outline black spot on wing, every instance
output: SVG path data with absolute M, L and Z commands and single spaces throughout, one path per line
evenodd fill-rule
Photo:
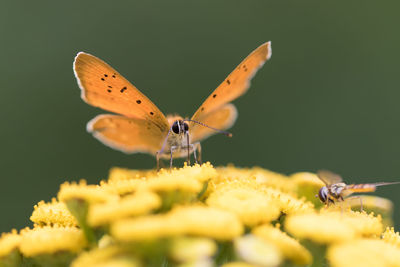
M 122 93 L 126 90 L 127 90 L 127 87 L 126 86 L 124 87 L 119 91 Z
M 107 90 L 110 94 L 112 91 L 111 89 L 107 89 Z
M 105 81 L 105 79 L 103 78 L 100 79 L 103 81 Z
M 108 75 L 106 74 L 104 74 L 104 77 L 108 77 Z
M 112 88 L 113 87 L 109 85 L 108 88 Z
M 217 95 L 215 94 L 213 94 L 213 98 L 216 98 Z
M 137 105 L 138 104 L 141 104 L 141 100 L 136 100 Z
M 231 83 L 229 79 L 227 79 L 227 84 L 230 85 Z
M 154 113 L 152 112 L 150 112 L 150 115 L 154 115 Z

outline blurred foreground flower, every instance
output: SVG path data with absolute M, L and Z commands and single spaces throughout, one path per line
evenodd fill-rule
M 315 174 L 302 172 L 287 176 L 259 168 L 237 168 L 233 166 L 214 168 L 210 163 L 171 170 L 131 170 L 112 167 L 108 180 L 96 185 L 89 185 L 84 181 L 62 184 L 56 198 L 47 203 L 41 200 L 34 208 L 31 218 L 34 227 L 2 234 L 0 238 L 0 266 L 69 266 L 76 267 L 188 266 L 224 266 L 229 267 L 274 266 L 400 266 L 400 235 L 391 228 L 384 228 L 391 225 L 392 204 L 389 200 L 365 195 L 364 207 L 368 212 L 360 212 L 356 202 L 324 208 L 315 196 L 322 184 Z

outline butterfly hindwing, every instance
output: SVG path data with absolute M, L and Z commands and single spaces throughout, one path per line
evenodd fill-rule
M 87 124 L 87 130 L 96 138 L 111 148 L 122 151 L 126 153 L 131 153 L 142 152 L 154 154 L 160 149 L 164 140 L 166 133 L 162 131 L 158 128 L 153 126 L 149 121 L 135 118 L 130 118 L 123 116 L 107 114 L 103 114 L 95 117 Z
M 221 130 L 225 130 L 229 128 L 233 125 L 236 120 L 238 113 L 236 107 L 232 104 L 226 104 L 218 109 L 211 112 L 202 117 L 202 121 L 201 122 L 211 127 Z M 202 140 L 212 135 L 217 133 L 216 131 L 206 127 L 199 125 L 195 123 L 192 123 L 189 129 L 191 138 L 191 142 L 194 143 Z

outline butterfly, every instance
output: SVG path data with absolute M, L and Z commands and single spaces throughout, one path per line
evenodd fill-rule
M 170 159 L 171 168 L 173 158 L 187 157 L 189 163 L 192 152 L 196 162 L 201 161 L 201 150 L 200 141 L 218 132 L 229 136 L 233 136 L 228 132 L 224 131 L 232 126 L 237 118 L 237 109 L 230 102 L 245 93 L 250 85 L 250 81 L 257 71 L 271 56 L 271 42 L 266 42 L 257 48 L 240 63 L 200 106 L 191 119 L 185 119 L 177 115 L 164 115 L 155 104 L 119 73 L 109 65 L 97 57 L 84 52 L 79 52 L 75 58 L 73 65 L 74 73 L 81 91 L 81 98 L 90 105 L 118 114 L 100 114 L 87 123 L 87 131 L 107 146 L 126 153 L 148 153 L 156 156 L 158 167 L 160 159 Z

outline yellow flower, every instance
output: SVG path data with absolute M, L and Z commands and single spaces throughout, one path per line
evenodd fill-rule
M 111 201 L 104 203 L 100 203 L 94 204 L 89 207 L 88 216 L 88 223 L 93 226 L 105 225 L 109 223 L 118 219 L 146 214 L 157 208 L 161 206 L 161 201 L 160 197 L 156 194 L 148 191 L 139 191 L 132 195 L 127 196 L 115 201 Z
M 213 192 L 222 192 L 233 189 L 250 190 L 254 192 L 259 192 L 258 196 L 262 194 L 262 195 L 266 196 L 269 200 L 275 202 L 275 204 L 271 205 L 270 208 L 271 215 L 268 217 L 272 218 L 277 208 L 281 211 L 286 214 L 291 214 L 309 212 L 314 210 L 312 203 L 304 201 L 306 200 L 296 198 L 296 196 L 289 193 L 284 193 L 281 191 L 256 182 L 256 177 L 249 177 L 246 179 L 227 179 L 226 181 L 218 180 L 217 181 L 213 180 L 209 183 L 208 192 L 209 197 Z
M 388 227 L 384 233 L 382 235 L 382 240 L 388 243 L 398 247 L 399 249 L 400 247 L 400 236 L 399 232 L 395 232 L 393 227 L 391 228 Z
M 249 263 L 243 262 L 229 262 L 231 263 L 227 263 L 223 265 L 221 266 L 223 267 L 259 267 L 258 265 L 254 265 Z
M 320 213 L 311 213 L 288 216 L 285 222 L 285 228 L 288 232 L 301 239 L 309 239 L 318 243 L 332 243 L 351 240 L 357 237 L 379 236 L 382 231 L 382 225 L 380 216 L 376 217 L 371 214 L 350 211 L 322 210 Z
M 204 183 L 217 175 L 217 172 L 209 162 L 208 162 L 200 166 L 197 164 L 193 166 L 186 166 L 180 169 L 174 169 L 170 171 L 162 169 L 156 176 L 149 177 L 147 182 L 142 186 L 146 189 L 158 192 L 178 191 L 197 193 L 201 191 Z
M 27 228 L 22 230 L 20 234 L 22 236 L 20 244 L 20 250 L 25 256 L 29 257 L 41 254 L 48 254 L 55 253 L 61 251 L 80 252 L 87 244 L 82 231 L 74 227 L 61 227 L 55 226 L 53 227 L 45 226 L 43 227 L 36 227 L 32 229 Z
M 361 210 L 361 204 L 362 202 L 362 207 L 364 211 L 370 212 L 374 212 L 376 214 L 380 214 L 382 217 L 382 221 L 385 227 L 394 225 L 392 221 L 393 209 L 393 202 L 388 199 L 376 196 L 368 195 L 357 195 L 357 198 L 353 198 L 351 197 L 346 199 L 346 204 L 350 206 L 354 210 Z
M 217 250 L 217 246 L 215 242 L 211 239 L 207 238 L 191 237 L 179 237 L 172 240 L 170 251 L 170 255 L 175 261 L 182 262 L 197 262 L 203 260 L 209 259 L 215 254 Z
M 299 197 L 304 197 L 315 205 L 320 207 L 323 205 L 319 199 L 316 196 L 321 187 L 325 186 L 325 184 L 319 179 L 317 175 L 313 173 L 303 172 L 298 172 L 300 173 L 295 173 L 290 176 L 290 179 L 292 182 L 296 187 L 296 191 Z
M 44 201 L 40 201 L 37 205 L 34 206 L 34 210 L 30 219 L 33 222 L 39 225 L 49 225 L 72 226 L 76 226 L 77 222 L 75 218 L 69 211 L 65 204 L 66 203 L 58 202 L 54 197 L 50 203 L 45 203 Z
M 267 195 L 261 191 L 253 188 L 240 188 L 225 186 L 227 187 L 222 188 L 211 193 L 206 202 L 210 206 L 226 210 L 236 214 L 245 225 L 252 226 L 262 223 L 269 222 L 278 218 L 280 214 L 280 210 L 278 204 Z
M 366 267 L 370 266 L 373 267 L 377 266 L 382 267 L 391 267 L 400 266 L 400 249 L 381 240 L 367 239 L 357 239 L 344 243 L 335 245 L 329 248 L 327 253 L 327 257 L 332 267 Z
M 7 255 L 13 251 L 13 250 L 18 248 L 21 241 L 21 236 L 19 235 L 18 234 L 16 230 L 14 230 L 10 233 L 3 233 L 0 238 L 0 258 Z
M 60 190 L 58 194 L 58 200 L 65 202 L 69 200 L 77 199 L 80 200 L 84 200 L 90 203 L 104 202 L 118 198 L 117 196 L 112 194 L 108 192 L 103 188 L 97 185 L 86 185 L 86 181 L 82 180 L 78 183 L 74 183 L 76 182 L 70 183 L 66 182 L 60 186 Z
M 130 193 L 139 190 L 148 190 L 160 193 L 167 192 L 173 192 L 178 191 L 196 194 L 202 190 L 205 182 L 218 174 L 211 164 L 208 162 L 200 166 L 197 164 L 193 166 L 186 166 L 180 169 L 166 170 L 163 169 L 157 173 L 148 171 L 148 176 L 144 177 L 136 174 L 135 178 L 130 178 L 125 174 L 124 178 L 113 178 L 117 175 L 113 174 L 112 178 L 106 183 L 104 183 L 100 186 L 109 192 L 121 194 L 119 195 Z M 120 173 L 118 176 L 122 176 Z
M 300 198 L 300 199 L 293 195 L 286 193 L 281 192 L 278 190 L 270 188 L 264 188 L 262 189 L 264 193 L 270 195 L 272 199 L 274 199 L 278 204 L 282 212 L 287 215 L 295 214 L 306 213 L 310 212 L 314 210 L 314 206 L 311 202 L 307 201 L 303 198 Z
M 290 260 L 294 263 L 300 265 L 309 265 L 312 261 L 312 257 L 309 251 L 300 244 L 299 242 L 277 228 L 270 225 L 263 225 L 253 229 L 252 233 L 257 236 L 264 240 L 268 241 L 276 246 L 280 250 L 284 257 Z
M 147 170 L 135 170 L 123 168 L 115 167 L 114 167 L 110 169 L 108 180 L 113 182 L 118 181 L 128 180 L 139 179 L 150 176 L 150 175 L 154 175 L 157 173 L 155 169 Z
M 239 220 L 234 214 L 218 209 L 198 205 L 188 206 L 176 207 L 166 214 L 145 216 L 133 219 L 120 220 L 113 224 L 111 228 L 111 234 L 120 240 L 125 241 L 145 240 L 182 235 L 191 235 L 209 237 L 221 240 L 229 240 L 238 236 L 243 232 L 243 227 Z
M 136 259 L 132 255 L 131 251 L 123 247 L 119 246 L 109 246 L 111 247 L 93 249 L 92 251 L 84 252 L 71 263 L 71 267 L 132 267 L 141 266 L 140 262 Z
M 250 179 L 255 181 L 256 183 L 281 190 L 283 192 L 292 192 L 295 188 L 293 184 L 287 176 L 274 172 L 259 167 L 247 168 L 237 168 L 232 165 L 227 167 L 221 167 L 217 168 L 219 176 L 215 182 L 224 182 L 228 180 L 239 180 Z
M 269 243 L 258 237 L 249 234 L 242 237 L 237 238 L 234 242 L 235 249 L 240 258 L 250 263 L 258 265 L 267 267 L 271 266 L 277 266 L 281 263 L 282 257 L 280 252 L 274 245 Z

